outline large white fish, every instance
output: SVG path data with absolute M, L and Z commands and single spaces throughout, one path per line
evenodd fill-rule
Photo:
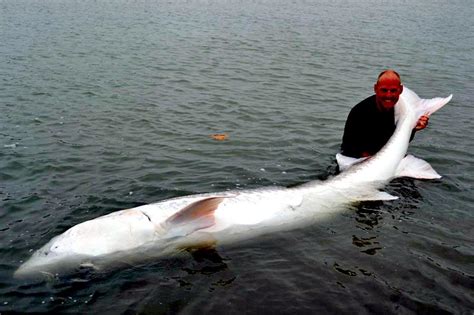
M 16 270 L 15 276 L 20 277 L 44 274 L 55 274 L 79 266 L 100 266 L 122 261 L 138 261 L 170 254 L 184 248 L 222 244 L 250 238 L 277 230 L 282 230 L 304 225 L 338 212 L 352 202 L 366 200 L 391 200 L 397 198 L 377 189 L 395 177 L 404 176 L 427 179 L 440 178 L 427 162 L 406 154 L 411 133 L 421 115 L 434 112 L 450 101 L 452 95 L 446 98 L 421 99 L 411 90 L 405 87 L 396 106 L 396 130 L 388 142 L 375 156 L 351 166 L 338 175 L 326 181 L 314 181 L 292 188 L 277 187 L 249 190 L 241 190 L 185 196 L 112 213 L 77 225 L 52 239 Z M 341 166 L 343 157 L 338 155 L 338 160 Z

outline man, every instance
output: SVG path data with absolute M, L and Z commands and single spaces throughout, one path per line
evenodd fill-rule
M 395 113 L 394 108 L 403 90 L 403 86 L 399 74 L 393 70 L 386 70 L 380 74 L 377 81 L 374 86 L 375 95 L 369 97 L 358 104 L 350 111 L 345 126 L 341 149 L 343 155 L 355 158 L 367 157 L 376 154 L 386 143 L 390 138 L 395 130 Z M 415 131 L 423 129 L 427 127 L 429 116 L 422 116 L 413 131 L 410 141 L 413 139 Z

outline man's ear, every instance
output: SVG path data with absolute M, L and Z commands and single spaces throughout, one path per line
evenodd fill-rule
M 374 92 L 377 93 L 377 83 L 375 83 L 374 86 Z
M 400 95 L 403 91 L 403 86 L 404 85 L 400 84 Z

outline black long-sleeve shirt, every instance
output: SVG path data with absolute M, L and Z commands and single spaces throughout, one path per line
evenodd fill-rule
M 390 138 L 395 130 L 395 117 L 394 108 L 387 110 L 380 110 L 376 105 L 375 95 L 372 95 L 355 106 L 349 113 L 345 126 L 341 149 L 341 153 L 344 155 L 358 158 L 363 156 L 364 152 L 373 155 L 379 151 L 387 142 Z M 413 139 L 414 133 L 413 131 L 410 141 Z

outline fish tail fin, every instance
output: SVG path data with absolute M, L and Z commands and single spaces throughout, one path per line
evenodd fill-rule
M 409 103 L 416 104 L 414 107 L 415 113 L 417 119 L 422 116 L 425 115 L 429 116 L 430 115 L 438 110 L 448 103 L 452 99 L 453 95 L 452 94 L 447 97 L 443 98 L 439 97 L 430 99 L 423 99 L 418 96 L 415 92 L 411 90 L 404 86 L 403 92 L 399 100 L 405 101 Z M 395 113 L 397 121 L 398 119 L 398 115 L 397 111 L 398 107 L 396 107 L 396 111 Z
M 412 155 L 406 155 L 401 161 L 395 173 L 395 177 L 409 177 L 419 179 L 438 179 L 442 177 L 433 169 L 429 163 L 419 158 L 417 158 Z
M 452 98 L 452 94 L 445 98 L 443 98 L 439 97 L 430 99 L 420 99 L 420 100 L 416 109 L 418 117 L 422 116 L 423 115 L 430 115 L 448 103 Z

